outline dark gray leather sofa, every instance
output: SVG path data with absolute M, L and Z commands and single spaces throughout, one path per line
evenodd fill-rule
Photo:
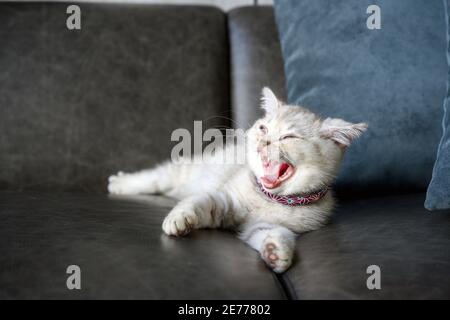
M 288 272 L 280 276 L 271 273 L 254 252 L 228 232 L 213 230 L 197 231 L 185 238 L 176 239 L 162 235 L 161 222 L 173 205 L 173 200 L 157 196 L 113 197 L 106 195 L 106 177 L 117 170 L 135 170 L 150 166 L 170 156 L 172 130 L 179 127 L 192 128 L 194 119 L 209 127 L 236 126 L 245 127 L 258 117 L 259 92 L 263 85 L 271 86 L 278 95 L 285 96 L 283 68 L 272 9 L 268 7 L 239 8 L 225 14 L 216 8 L 82 3 L 82 30 L 70 31 L 65 26 L 67 4 L 23 3 L 0 3 L 0 299 L 30 298 L 219 299 L 406 299 L 450 298 L 450 212 L 429 213 L 423 208 L 424 190 L 398 190 L 387 195 L 368 189 L 355 198 L 340 190 L 340 202 L 334 218 L 326 228 L 300 236 L 298 243 L 297 260 Z M 79 265 L 82 273 L 82 290 L 67 290 L 68 265 Z M 381 269 L 381 290 L 369 290 L 366 285 L 368 265 L 378 265 Z

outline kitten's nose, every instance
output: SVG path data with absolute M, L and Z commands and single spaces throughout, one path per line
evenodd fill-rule
M 264 148 L 270 145 L 271 143 L 270 141 L 266 140 L 261 140 L 258 145 L 257 148 L 257 152 L 261 152 L 263 149 Z

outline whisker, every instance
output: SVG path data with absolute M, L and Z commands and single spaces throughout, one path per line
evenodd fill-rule
M 230 122 L 237 125 L 237 124 L 236 120 L 233 119 L 227 116 L 223 116 L 217 115 L 215 116 L 211 116 L 205 119 L 204 120 L 204 121 L 208 121 L 211 120 L 216 119 L 216 118 L 229 120 Z

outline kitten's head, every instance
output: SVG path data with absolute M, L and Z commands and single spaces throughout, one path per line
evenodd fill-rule
M 340 119 L 327 118 L 323 120 L 307 109 L 297 106 L 286 105 L 279 101 L 270 89 L 264 88 L 262 94 L 262 107 L 265 111 L 265 116 L 257 121 L 247 132 L 247 157 L 250 168 L 263 186 L 272 193 L 284 195 L 312 192 L 330 185 L 336 177 L 344 152 L 354 139 L 360 136 L 367 129 L 367 124 L 363 123 L 353 124 Z

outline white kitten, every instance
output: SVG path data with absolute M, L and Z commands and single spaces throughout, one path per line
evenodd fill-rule
M 246 164 L 174 164 L 169 162 L 152 169 L 129 174 L 120 173 L 109 178 L 108 191 L 113 194 L 163 193 L 181 200 L 172 210 L 164 220 L 162 228 L 167 235 L 183 236 L 193 229 L 204 228 L 231 228 L 239 232 L 239 237 L 260 252 L 262 259 L 276 272 L 284 272 L 292 263 L 296 234 L 316 229 L 322 226 L 330 215 L 333 207 L 333 198 L 329 187 L 335 178 L 346 147 L 368 127 L 365 123 L 353 124 L 340 119 L 328 119 L 323 120 L 308 110 L 298 106 L 285 105 L 279 101 L 270 89 L 263 88 L 262 106 L 266 112 L 265 117 L 257 121 L 246 133 Z M 221 152 L 229 152 L 229 147 Z M 222 153 L 215 156 L 222 157 Z

